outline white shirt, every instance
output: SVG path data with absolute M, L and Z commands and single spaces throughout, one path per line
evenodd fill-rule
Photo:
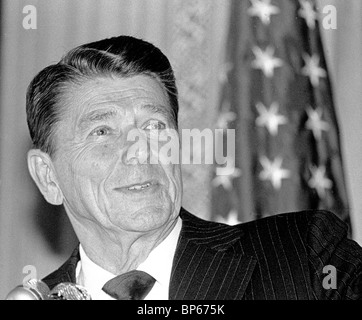
M 139 265 L 137 269 L 138 270 L 146 272 L 156 279 L 156 281 L 153 287 L 144 300 L 168 300 L 170 278 L 173 260 L 182 224 L 182 220 L 178 218 L 176 225 L 168 236 L 154 249 L 153 249 L 144 262 Z M 101 289 L 105 283 L 116 276 L 94 263 L 86 254 L 80 244 L 80 260 L 77 265 L 76 270 L 76 280 L 77 284 L 84 286 L 91 296 L 93 300 L 115 300 Z

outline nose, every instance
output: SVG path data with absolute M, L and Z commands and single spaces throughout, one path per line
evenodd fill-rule
M 128 131 L 125 137 L 124 145 L 122 153 L 122 162 L 127 165 L 131 165 L 144 164 L 149 163 L 150 157 L 150 146 L 147 137 L 146 133 L 141 130 L 133 128 Z

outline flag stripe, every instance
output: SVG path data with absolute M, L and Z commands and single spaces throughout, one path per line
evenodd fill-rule
M 228 66 L 227 78 L 223 80 L 220 102 L 220 122 L 224 128 L 235 129 L 235 168 L 240 174 L 221 178 L 216 175 L 216 165 L 213 181 L 228 181 L 228 187 L 220 183 L 212 183 L 212 219 L 228 223 L 245 222 L 283 212 L 316 209 L 323 209 L 332 211 L 350 226 L 348 199 L 345 185 L 338 124 L 333 102 L 332 92 L 319 29 L 318 16 L 314 1 L 310 0 L 291 1 L 259 0 L 241 1 L 233 0 L 231 6 L 231 14 L 225 65 Z M 226 113 L 232 113 L 237 115 L 225 122 Z M 225 142 L 219 146 L 226 155 Z

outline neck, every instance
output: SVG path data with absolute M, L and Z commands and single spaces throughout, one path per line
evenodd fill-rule
M 161 228 L 148 232 L 119 232 L 115 237 L 115 233 L 108 233 L 102 228 L 91 222 L 87 224 L 81 223 L 77 223 L 77 221 L 72 221 L 72 225 L 85 252 L 92 261 L 104 269 L 116 275 L 124 273 L 137 268 L 139 264 L 145 261 L 151 251 L 156 247 L 170 234 L 178 219 L 174 219 L 166 224 Z

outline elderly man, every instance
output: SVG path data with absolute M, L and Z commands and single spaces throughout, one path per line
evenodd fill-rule
M 362 298 L 362 249 L 354 242 L 346 238 L 346 226 L 330 212 L 305 212 L 284 214 L 236 226 L 230 226 L 202 220 L 181 208 L 182 182 L 179 164 L 162 161 L 155 163 L 148 161 L 153 150 L 145 148 L 130 152 L 136 141 L 129 138 L 129 132 L 140 132 L 139 138 L 149 144 L 155 131 L 177 132 L 178 99 L 174 76 L 168 60 L 161 51 L 149 43 L 132 37 L 122 36 L 80 46 L 66 54 L 61 61 L 42 70 L 30 84 L 27 95 L 27 119 L 33 146 L 28 155 L 29 172 L 48 203 L 64 206 L 80 243 L 71 256 L 60 268 L 42 280 L 51 288 L 61 282 L 73 282 L 86 287 L 94 299 L 353 299 Z M 337 273 L 327 286 L 325 266 L 334 267 Z

